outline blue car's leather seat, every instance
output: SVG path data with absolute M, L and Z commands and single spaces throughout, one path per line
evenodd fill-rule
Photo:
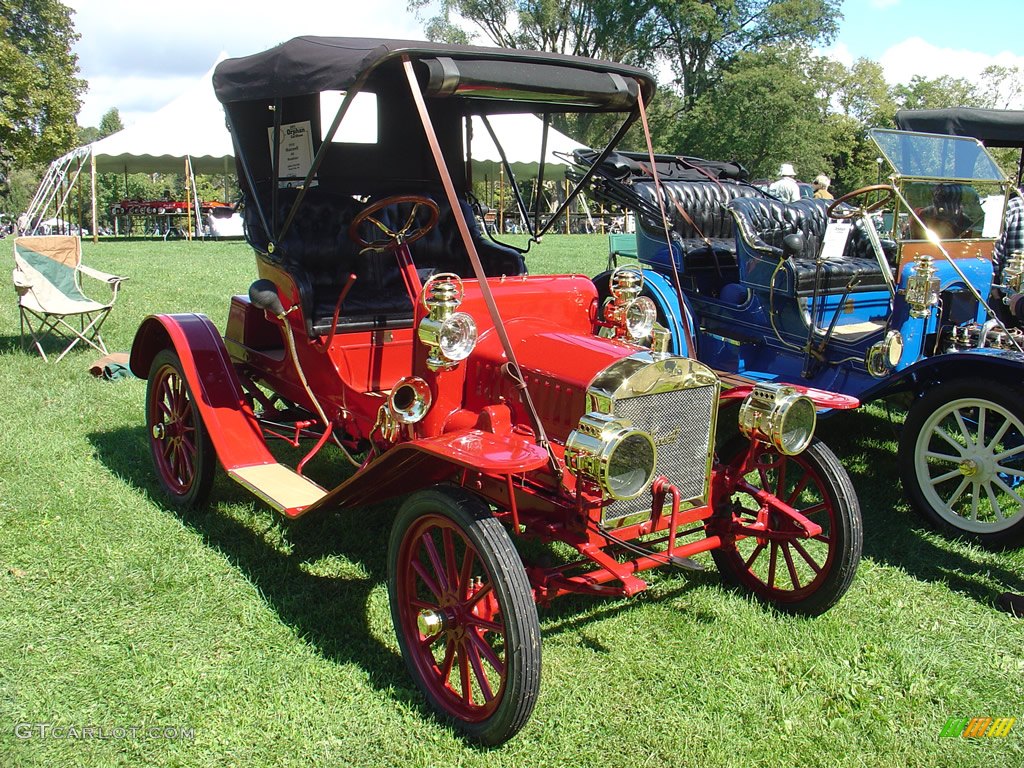
M 727 205 L 736 225 L 737 256 L 741 282 L 754 288 L 771 289 L 778 294 L 790 296 L 805 296 L 813 293 L 818 266 L 815 259 L 821 247 L 828 219 L 825 212 L 830 200 L 803 199 L 790 203 L 760 197 L 736 199 Z M 861 227 L 855 227 L 841 258 L 826 260 L 821 266 L 818 289 L 822 292 L 843 292 L 849 285 L 851 292 L 887 290 L 887 283 L 881 267 L 870 249 L 870 243 Z M 799 233 L 803 238 L 803 250 L 788 257 L 783 248 L 785 237 Z M 887 251 L 894 249 L 895 243 L 882 243 Z

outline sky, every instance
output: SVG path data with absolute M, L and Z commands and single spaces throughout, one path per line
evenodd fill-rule
M 222 53 L 234 57 L 259 52 L 295 36 L 308 34 L 422 39 L 422 22 L 407 11 L 408 0 L 292 0 L 291 4 L 275 0 L 177 0 L 154 11 L 151 3 L 110 0 L 63 0 L 75 12 L 72 17 L 81 38 L 76 45 L 81 77 L 90 83 L 78 119 L 82 126 L 98 126 L 103 113 L 116 106 L 125 126 L 171 101 L 207 72 Z M 915 74 L 931 78 L 948 75 L 973 79 L 989 64 L 1024 67 L 1024 1 L 1009 0 L 844 0 L 839 35 L 834 43 L 820 52 L 848 65 L 862 56 L 880 62 L 891 84 L 908 82 Z

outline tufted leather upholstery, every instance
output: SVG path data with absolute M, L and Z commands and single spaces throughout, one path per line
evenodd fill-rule
M 760 195 L 754 187 L 728 182 L 664 181 L 661 186 L 666 197 L 665 204 L 673 229 L 683 241 L 696 241 L 703 245 L 702 237 L 733 240 L 733 223 L 727 209 L 728 203 L 737 198 Z M 657 206 L 654 182 L 643 182 L 633 185 L 637 192 Z M 679 213 L 679 208 L 685 210 L 692 223 Z
M 312 336 L 329 333 L 336 301 L 351 273 L 357 277 L 342 307 L 338 327 L 382 326 L 394 320 L 409 321 L 412 317 L 412 307 L 392 252 L 361 251 L 348 235 L 351 222 L 365 205 L 350 196 L 331 193 L 316 189 L 308 192 L 284 238 L 275 244 L 274 254 L 267 254 L 268 241 L 254 205 L 246 205 L 244 214 L 248 241 L 259 252 L 282 266 L 295 279 L 301 298 L 308 331 Z M 439 202 L 439 221 L 432 231 L 409 247 L 422 281 L 435 272 L 450 271 L 465 277 L 473 277 L 473 271 L 450 207 Z M 481 237 L 471 207 L 463 202 L 463 209 L 486 274 L 492 276 L 525 274 L 526 269 L 522 254 Z M 412 208 L 411 203 L 382 209 L 374 217 L 395 231 L 404 224 Z M 278 227 L 283 222 L 297 194 L 295 190 L 280 190 L 278 204 Z M 366 241 L 379 240 L 384 235 L 372 225 L 364 223 L 361 235 Z M 426 213 L 421 209 L 416 220 L 425 221 Z M 443 201 L 443 196 L 434 195 L 435 201 Z M 269 203 L 263 209 L 269 213 Z
M 728 207 L 737 225 L 737 252 L 741 281 L 754 287 L 773 288 L 776 293 L 787 295 L 809 295 L 813 292 L 817 267 L 815 259 L 820 249 L 827 223 L 826 208 L 831 201 L 808 199 L 787 203 L 767 198 L 745 198 L 732 201 Z M 855 277 L 859 280 L 851 290 L 855 292 L 887 290 L 885 278 L 872 253 L 864 229 L 855 227 L 842 257 L 824 262 L 821 269 L 820 291 L 841 293 Z M 804 236 L 803 252 L 784 260 L 783 243 L 785 237 L 797 233 Z
M 735 265 L 736 248 L 732 220 L 726 205 L 734 199 L 760 195 L 754 187 L 726 181 L 665 181 L 661 184 L 665 197 L 665 208 L 674 236 L 674 243 L 682 249 L 684 270 L 696 270 L 713 266 L 717 269 L 724 265 Z M 654 182 L 636 182 L 633 187 L 637 193 L 657 206 L 658 202 Z M 663 241 L 662 224 L 641 220 L 641 227 Z M 680 208 L 687 213 L 685 217 L 679 212 Z M 710 247 L 704 238 L 711 241 Z

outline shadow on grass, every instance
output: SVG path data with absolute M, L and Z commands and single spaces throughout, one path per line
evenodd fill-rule
M 0 353 L 11 353 L 29 350 L 33 350 L 31 337 L 26 333 L 24 337 L 20 335 L 15 336 L 7 335 L 0 335 Z
M 168 504 L 153 471 L 145 428 L 141 426 L 88 434 L 100 462 L 143 492 L 154 505 L 176 516 L 208 545 L 226 557 L 258 589 L 283 622 L 316 647 L 325 658 L 338 663 L 355 663 L 365 671 L 370 684 L 432 719 L 434 714 L 412 682 L 398 653 L 375 638 L 368 621 L 370 594 L 387 580 L 387 545 L 392 520 L 401 500 L 355 509 L 344 509 L 287 522 L 281 516 L 268 525 L 264 514 L 253 513 L 249 521 L 234 518 L 226 506 L 251 502 L 254 498 L 218 471 L 210 505 L 201 510 L 182 510 Z M 544 637 L 580 632 L 586 645 L 599 654 L 608 650 L 583 634 L 589 623 L 639 607 L 636 599 L 609 601 L 605 598 L 572 595 L 556 601 L 553 607 L 541 609 Z M 660 591 L 658 600 L 669 599 L 717 577 L 716 571 L 691 574 L 682 585 Z M 357 577 L 322 575 L 313 571 L 331 569 L 330 557 L 343 557 L 358 573 Z M 344 479 L 322 454 L 310 463 L 311 475 L 326 468 L 337 483 Z M 696 620 L 711 623 L 715 618 L 701 615 Z
M 220 505 L 243 504 L 253 499 L 218 471 L 210 505 L 198 510 L 179 509 L 168 504 L 152 469 L 144 426 L 89 434 L 97 456 L 109 469 L 141 490 L 154 505 L 172 514 L 231 562 L 257 589 L 283 621 L 327 659 L 340 664 L 355 663 L 365 671 L 370 684 L 419 709 L 426 718 L 431 711 L 413 685 L 397 652 L 376 639 L 368 623 L 370 593 L 386 580 L 386 547 L 393 510 L 383 506 L 325 513 L 314 518 L 286 522 L 282 517 L 267 526 L 265 516 L 253 515 L 251 521 L 237 519 Z M 357 575 L 324 575 L 314 571 L 336 570 L 328 560 L 335 555 L 347 560 Z
M 0 335 L 0 354 L 13 353 L 22 353 L 30 357 L 42 359 L 33 340 L 27 329 L 23 335 Z M 64 340 L 51 334 L 40 338 L 40 343 L 50 361 L 55 361 L 68 347 L 70 340 Z M 102 356 L 103 352 L 92 347 L 84 341 L 79 341 L 68 353 L 64 360 L 72 359 L 77 356 L 81 355 L 91 361 Z
M 961 552 L 929 529 L 926 524 L 911 508 L 903 493 L 899 478 L 898 463 L 894 451 L 879 448 L 882 443 L 892 445 L 900 426 L 891 424 L 886 415 L 861 409 L 831 417 L 819 427 L 818 433 L 843 460 L 858 493 L 864 524 L 864 555 L 877 562 L 900 568 L 919 580 L 941 583 L 986 605 L 992 605 L 1000 592 L 1007 591 L 1024 592 L 1024 581 L 1018 573 L 991 561 L 980 562 Z M 985 580 L 997 582 L 1000 586 L 986 585 Z M 861 454 L 866 459 L 862 463 L 854 460 Z

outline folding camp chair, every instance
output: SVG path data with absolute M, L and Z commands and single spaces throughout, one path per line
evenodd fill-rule
M 68 343 L 56 360 L 60 360 L 81 341 L 106 354 L 107 350 L 99 331 L 116 300 L 120 284 L 125 278 L 101 272 L 81 264 L 81 242 L 77 236 L 59 236 L 15 237 L 14 244 L 15 267 L 13 278 L 18 297 L 23 343 L 25 347 L 24 333 L 27 326 L 36 348 L 44 360 L 48 360 L 42 343 L 48 336 Z M 111 290 L 111 299 L 106 304 L 91 300 L 81 289 L 82 274 L 108 284 Z

